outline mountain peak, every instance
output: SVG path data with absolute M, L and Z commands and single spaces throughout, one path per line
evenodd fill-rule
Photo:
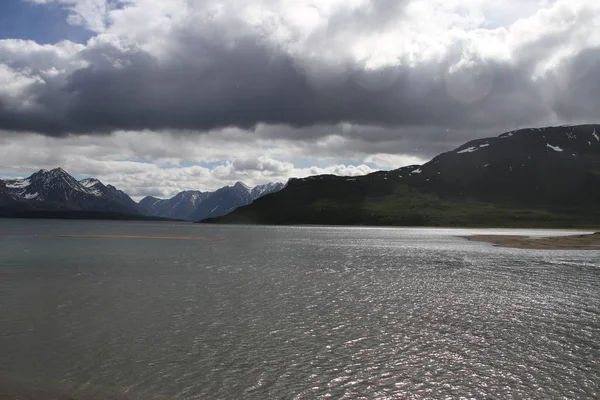
M 67 176 L 71 177 L 65 170 L 60 167 L 58 167 L 46 172 L 52 176 Z
M 58 168 L 50 169 L 52 170 L 41 169 L 31 175 L 30 178 L 37 178 L 42 177 L 46 178 L 67 177 L 71 178 L 71 176 L 63 169 L 59 167 Z
M 271 182 L 264 184 L 255 186 L 251 191 L 253 198 L 256 199 L 270 193 L 276 192 L 284 188 L 284 184 L 279 182 Z
M 49 185 L 52 184 L 64 184 L 70 187 L 75 190 L 84 190 L 83 185 L 74 178 L 64 170 L 59 167 L 51 170 L 42 169 L 34 173 L 28 178 L 26 180 L 32 183 L 36 182 L 39 184 Z
M 232 187 L 240 189 L 244 189 L 248 191 L 250 191 L 251 188 L 242 182 L 241 181 L 237 181 L 234 186 Z

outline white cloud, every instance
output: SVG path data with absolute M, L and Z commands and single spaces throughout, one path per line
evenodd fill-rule
M 377 154 L 372 154 L 365 158 L 364 162 L 375 165 L 379 169 L 395 169 L 406 166 L 413 165 L 420 165 L 428 161 L 420 157 L 405 155 L 379 153 Z
M 80 51 L 85 50 L 85 45 L 74 43 L 70 41 L 62 41 L 52 45 L 47 44 L 42 45 L 30 40 L 14 39 L 0 39 L 0 62 L 16 69 L 25 69 L 35 72 L 39 72 L 54 69 L 61 71 L 69 71 L 86 66 L 86 63 L 81 60 L 78 56 Z
M 94 0 L 27 0 L 39 4 L 56 3 L 70 9 L 72 22 L 81 24 L 100 34 L 91 43 L 107 42 L 124 46 L 136 46 L 158 57 L 166 57 L 177 53 L 181 46 L 179 34 L 185 31 L 189 35 L 209 40 L 213 34 L 230 43 L 250 33 L 258 34 L 295 56 L 301 66 L 308 67 L 313 60 L 349 60 L 374 68 L 402 63 L 417 65 L 425 61 L 444 57 L 459 42 L 465 42 L 481 57 L 503 59 L 531 43 L 553 34 L 562 34 L 575 27 L 580 31 L 588 33 L 588 44 L 597 42 L 598 30 L 593 28 L 598 22 L 599 3 L 595 0 L 399 0 L 391 1 L 351 0 L 322 0 L 318 2 L 306 0 L 231 0 L 214 1 L 196 0 L 130 0 L 124 1 Z M 592 25 L 577 23 L 583 15 L 593 21 Z M 467 53 L 462 57 L 472 57 Z
M 318 167 L 302 168 L 297 170 L 295 177 L 305 177 L 315 175 L 330 174 L 342 176 L 360 176 L 377 171 L 372 168 L 368 166 L 363 164 L 359 165 L 343 165 L 333 165 L 322 168 L 323 167 Z
M 37 106 L 34 94 L 36 86 L 45 84 L 41 78 L 12 70 L 5 65 L 0 64 L 0 97 L 3 101 L 3 106 L 10 110 L 26 110 L 34 108 Z
M 255 171 L 263 173 L 271 174 L 275 173 L 279 174 L 288 172 L 293 168 L 293 164 L 279 161 L 265 156 L 256 157 L 241 159 L 236 159 L 230 164 L 235 170 L 246 171 Z

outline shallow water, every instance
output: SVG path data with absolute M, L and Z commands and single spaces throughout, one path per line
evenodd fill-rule
M 178 223 L 0 220 L 0 390 L 24 391 L 40 388 L 74 398 L 195 399 L 438 398 L 600 398 L 600 251 L 549 251 L 506 249 L 460 239 L 459 235 L 482 233 L 545 235 L 579 232 L 503 230 L 209 226 Z M 200 236 L 209 240 L 190 240 L 53 237 L 53 235 Z

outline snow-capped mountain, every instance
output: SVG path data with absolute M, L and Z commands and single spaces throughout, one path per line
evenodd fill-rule
M 6 186 L 13 197 L 19 200 L 30 200 L 38 203 L 49 202 L 55 202 L 67 206 L 77 201 L 81 197 L 90 195 L 86 187 L 81 184 L 61 168 L 57 168 L 50 171 L 45 170 L 41 170 L 33 174 L 29 178 L 23 179 L 5 180 Z
M 23 208 L 50 210 L 72 210 L 91 211 L 114 212 L 130 214 L 139 214 L 138 206 L 132 199 L 123 192 L 110 185 L 106 186 L 96 179 L 89 178 L 78 181 L 61 168 L 50 170 L 41 170 L 24 179 L 11 179 L 1 182 L 5 189 L 0 189 L 0 202 L 16 204 Z
M 139 202 L 140 209 L 147 215 L 189 220 L 192 213 L 199 207 L 201 203 L 213 194 L 212 192 L 188 191 L 184 191 L 179 193 L 171 199 L 159 199 L 151 196 L 147 196 Z
M 146 215 L 184 219 L 192 221 L 197 221 L 205 218 L 224 215 L 232 211 L 238 207 L 249 204 L 256 199 L 263 196 L 280 190 L 284 187 L 284 183 L 269 183 L 251 188 L 241 182 L 237 182 L 234 186 L 226 186 L 214 192 L 186 191 L 180 193 L 170 199 L 160 199 L 149 196 L 140 201 L 139 206 Z

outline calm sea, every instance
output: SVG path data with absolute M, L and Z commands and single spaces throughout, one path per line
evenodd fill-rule
M 600 251 L 550 251 L 505 249 L 461 239 L 459 235 L 486 232 L 538 235 L 560 234 L 565 232 L 379 228 L 211 226 L 177 223 L 59 221 L 0 219 L 0 399 L 305 399 L 527 399 L 600 399 Z M 203 240 L 68 237 L 62 236 L 83 235 L 200 236 Z

